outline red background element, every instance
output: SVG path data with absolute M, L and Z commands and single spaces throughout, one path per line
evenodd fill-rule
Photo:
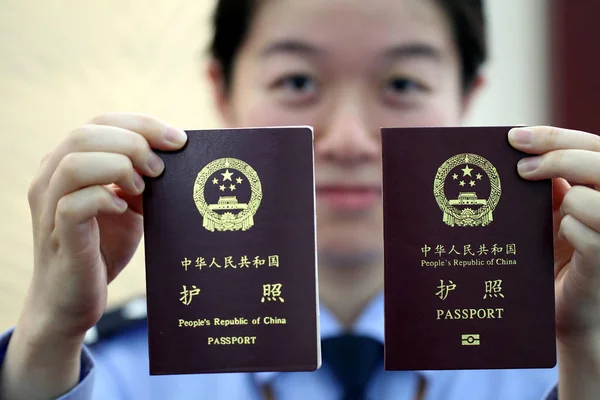
M 558 126 L 588 131 L 593 133 L 600 134 L 600 50 L 600 24 L 598 20 L 600 13 L 600 1 L 594 1 L 552 0 L 549 29 L 551 44 L 551 71 L 553 96 L 552 105 L 552 123 Z

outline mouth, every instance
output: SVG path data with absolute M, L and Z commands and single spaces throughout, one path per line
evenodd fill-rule
M 330 185 L 318 185 L 316 190 L 317 198 L 333 209 L 341 211 L 363 211 L 368 210 L 376 206 L 379 202 L 381 198 L 381 187 L 376 185 L 370 186 L 352 186 Z

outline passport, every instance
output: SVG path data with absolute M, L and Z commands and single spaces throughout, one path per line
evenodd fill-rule
M 143 200 L 149 344 L 150 375 L 235 372 L 285 371 L 313 371 L 321 364 L 318 316 L 313 133 L 309 127 L 275 127 L 188 131 L 188 143 L 177 152 L 157 152 L 165 164 L 164 174 L 157 178 L 148 178 Z
M 510 127 L 457 127 L 453 128 L 382 128 L 385 285 L 385 369 L 390 370 L 425 370 L 549 368 L 556 365 L 552 203 L 551 181 L 526 181 L 517 174 L 517 162 L 526 155 L 510 147 L 507 137 Z

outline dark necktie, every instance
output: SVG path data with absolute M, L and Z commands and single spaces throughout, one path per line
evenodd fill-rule
M 322 340 L 322 353 L 324 365 L 327 365 L 333 372 L 343 390 L 342 400 L 365 400 L 366 396 L 365 392 L 370 379 L 375 371 L 381 364 L 383 357 L 383 344 L 372 338 L 350 334 L 344 334 L 344 335 Z

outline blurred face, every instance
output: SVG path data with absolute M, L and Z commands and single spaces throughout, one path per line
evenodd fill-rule
M 380 127 L 456 125 L 460 123 L 463 105 L 458 51 L 452 37 L 450 22 L 435 0 L 267 0 L 255 16 L 246 41 L 239 53 L 233 75 L 232 88 L 223 108 L 228 124 L 240 126 L 309 125 L 315 128 L 315 149 L 319 251 L 320 265 L 344 267 L 380 264 L 382 260 L 382 233 L 381 162 Z

